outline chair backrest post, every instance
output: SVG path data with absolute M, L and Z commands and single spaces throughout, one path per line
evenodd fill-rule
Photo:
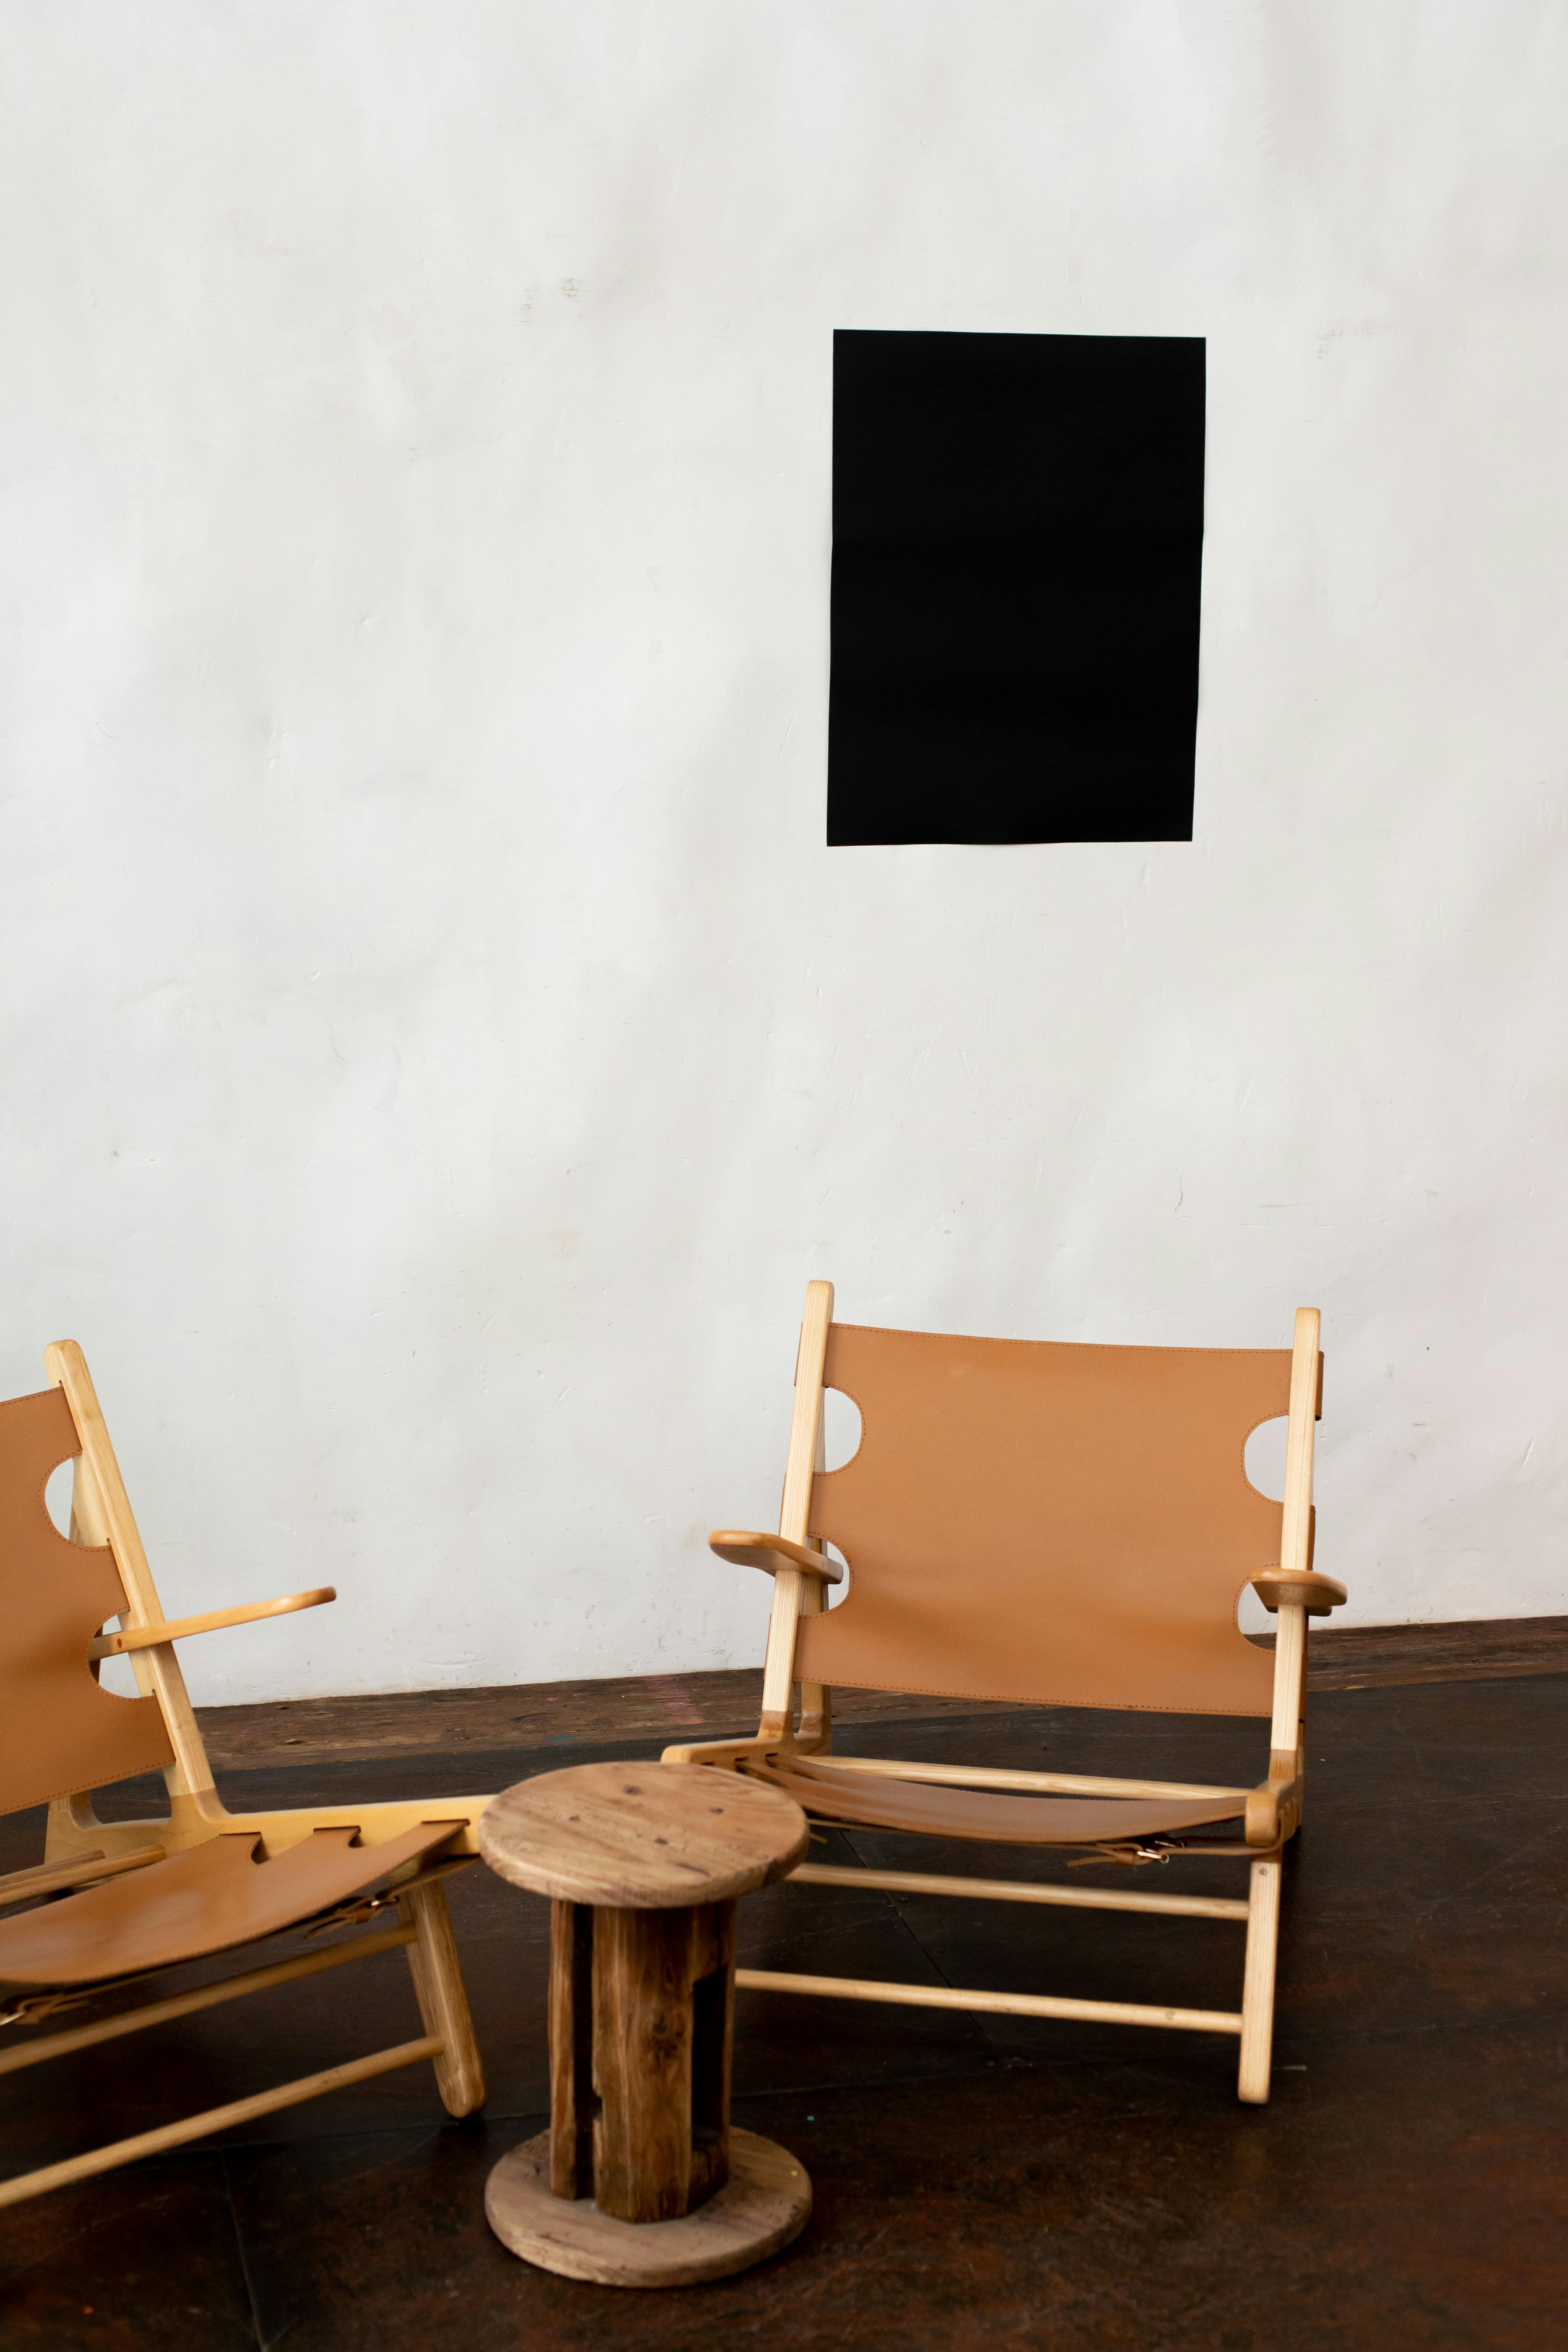
M 816 1279 L 808 1284 L 796 1365 L 793 1415 L 779 1528 L 780 1535 L 803 1546 L 806 1542 L 821 1426 L 823 1374 L 834 1302 L 833 1285 Z M 761 1733 L 769 1738 L 785 1738 L 792 1733 L 795 1649 L 802 1606 L 803 1573 L 781 1562 L 775 1575 L 764 1672 Z
M 831 1749 L 832 1717 L 832 1693 L 829 1685 L 806 1678 L 800 1681 L 800 1713 L 796 1744 L 822 1754 Z M 802 1619 L 817 1613 L 826 1606 L 826 1587 L 819 1580 L 808 1577 L 802 1580 L 799 1605 Z M 815 1451 L 815 1471 L 819 1474 L 826 1469 L 826 1437 L 825 1416 L 819 1410 Z
M 155 1624 L 164 1621 L 149 1565 L 85 1359 L 76 1341 L 52 1342 L 45 1351 L 49 1383 L 64 1390 L 80 1444 L 73 1481 L 72 1531 L 83 1543 L 109 1545 L 129 1604 L 120 1619 L 122 1626 Z M 172 1643 L 161 1643 L 131 1654 L 133 1672 L 141 1693 L 157 1699 L 175 1759 L 163 1775 L 172 1799 L 203 1797 L 216 1788 L 181 1668 Z
M 1285 1573 L 1303 1573 L 1310 1567 L 1315 1423 L 1321 1402 L 1320 1313 L 1304 1307 L 1296 1313 L 1289 1396 L 1280 1565 Z M 1283 1769 L 1288 1758 L 1294 1766 L 1301 1748 L 1306 1666 L 1306 1612 L 1304 1606 L 1287 1602 L 1279 1609 L 1270 1741 L 1271 1771 Z

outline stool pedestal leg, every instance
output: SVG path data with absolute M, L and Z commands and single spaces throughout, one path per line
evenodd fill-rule
M 694 2210 L 723 2187 L 728 2178 L 729 2111 L 734 1965 L 734 1903 L 679 1910 L 597 1909 L 559 1901 L 552 1906 L 550 2023 L 552 2087 L 551 2183 L 553 2193 L 568 2200 L 592 2194 L 600 2210 L 627 2222 L 671 2220 Z
M 552 2128 L 505 2158 L 490 2176 L 486 2209 L 495 2231 L 523 2258 L 571 2276 L 626 2286 L 689 2284 L 733 2273 L 791 2242 L 809 2216 L 812 2191 L 802 2166 L 774 2144 L 729 2128 L 736 1907 L 732 1900 L 694 1909 L 594 1908 L 557 1899 L 552 1905 L 550 1998 Z
M 550 2186 L 555 2196 L 569 2200 L 593 2194 L 593 2127 L 596 2104 L 592 2077 L 592 1993 L 593 1911 L 587 1906 L 559 1899 L 552 1902 L 548 2020 L 551 2078 Z
M 600 2210 L 629 2222 L 670 2221 L 693 2210 L 723 2186 L 728 2176 L 729 2083 L 733 1968 L 734 1904 L 728 1902 L 697 1910 L 597 1909 L 593 1916 L 593 2079 L 599 2105 L 593 2133 L 594 2196 Z

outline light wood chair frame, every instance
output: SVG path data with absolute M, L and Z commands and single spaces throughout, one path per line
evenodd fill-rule
M 1345 1597 L 1343 1588 L 1310 1569 L 1313 1460 L 1320 1384 L 1320 1314 L 1305 1307 L 1295 1314 L 1279 1567 L 1252 1580 L 1265 1605 L 1278 1615 L 1267 1779 L 1251 1788 L 837 1757 L 835 1769 L 961 1788 L 1135 1799 L 1236 1798 L 1244 1816 L 1244 1837 L 1229 1845 L 1209 1839 L 1187 1851 L 1244 1861 L 1249 1872 L 1246 1899 L 1135 1892 L 804 1863 L 789 1875 L 796 1882 L 914 1895 L 1234 1921 L 1247 1928 L 1241 2009 L 1213 2011 L 739 1969 L 740 1988 L 974 2012 L 1034 2016 L 1236 2035 L 1239 2040 L 1238 2097 L 1247 2104 L 1265 2105 L 1269 2094 L 1283 1853 L 1303 1816 L 1307 1617 L 1324 1614 Z M 778 1539 L 719 1530 L 710 1541 L 720 1556 L 760 1566 L 774 1576 L 759 1729 L 751 1739 L 678 1744 L 664 1749 L 664 1759 L 734 1769 L 768 1749 L 822 1755 L 832 1752 L 831 1690 L 824 1685 L 800 1682 L 798 1725 L 795 1714 L 795 1652 L 800 1621 L 824 1607 L 826 1585 L 842 1573 L 813 1540 L 809 1526 L 814 1474 L 823 1467 L 824 1366 L 834 1307 L 831 1283 L 809 1283 L 799 1349 Z M 1184 1849 L 1163 1844 L 1163 1855 L 1178 1860 Z
M 386 1898 L 342 1905 L 344 1927 L 395 1904 L 398 1925 L 0 2050 L 0 2075 L 400 1947 L 406 1954 L 423 2032 L 419 2037 L 0 2182 L 1 2208 L 412 2063 L 430 2061 L 443 2105 L 456 2117 L 482 2106 L 486 2088 L 442 1881 L 457 1857 L 478 1855 L 475 1830 L 489 1795 L 230 1812 L 219 1798 L 174 1643 L 184 1634 L 274 1615 L 333 1598 L 331 1589 L 179 1621 L 165 1620 L 100 1408 L 80 1348 L 63 1340 L 45 1351 L 49 1382 L 64 1390 L 80 1442 L 73 1474 L 71 1535 L 76 1541 L 110 1547 L 127 1601 L 115 1633 L 91 1643 L 90 1657 L 127 1653 L 141 1694 L 157 1699 L 174 1760 L 164 1769 L 169 1815 L 107 1823 L 98 1817 L 90 1790 L 58 1798 L 49 1805 L 44 1864 L 0 1878 L 0 1909 L 44 1895 L 64 1894 L 226 1833 L 254 1832 L 268 1859 L 322 1829 L 353 1826 L 370 1847 L 436 1821 L 459 1824 L 432 1868 L 415 1861 L 389 1874 Z M 110 1988 L 83 1988 L 83 2000 Z

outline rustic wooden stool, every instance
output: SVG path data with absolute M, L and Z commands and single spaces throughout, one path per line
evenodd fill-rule
M 549 2027 L 552 2077 L 552 2126 L 506 2157 L 489 2178 L 486 2214 L 499 2237 L 524 2260 L 569 2276 L 627 2287 L 685 2284 L 733 2273 L 791 2242 L 809 2217 L 812 2189 L 803 2167 L 775 2144 L 729 2126 L 736 1898 L 788 1873 L 806 1851 L 806 1817 L 789 1798 L 739 1776 L 692 1765 L 584 1765 L 524 1780 L 491 1801 L 477 1832 L 483 1858 L 506 1880 L 552 1898 Z

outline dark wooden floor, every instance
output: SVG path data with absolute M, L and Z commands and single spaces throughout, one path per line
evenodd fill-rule
M 200 1710 L 204 1737 L 215 1768 L 251 1766 L 263 1761 L 349 1761 L 393 1755 L 581 1744 L 585 1739 L 698 1738 L 754 1728 L 761 1703 L 762 1670 L 740 1669 L 263 1703 Z M 1315 1691 L 1391 1686 L 1434 1681 L 1504 1678 L 1568 1671 L 1568 1616 L 1355 1628 L 1313 1627 L 1309 1652 L 1309 1686 Z M 840 1721 L 861 1722 L 1015 1710 L 872 1691 L 842 1691 L 834 1699 Z
M 501 2250 L 482 2220 L 483 2179 L 500 2153 L 543 2125 L 546 1906 L 474 1867 L 452 1899 L 492 2095 L 483 2119 L 447 2124 L 424 2068 L 363 2085 L 204 2147 L 0 2213 L 0 2337 L 9 2352 L 158 2347 L 158 2352 L 357 2352 L 357 2347 L 646 2347 L 678 2352 L 772 2340 L 808 2352 L 1047 2347 L 1070 2352 L 1456 2347 L 1559 2352 L 1568 2333 L 1568 2021 L 1562 1923 L 1568 1907 L 1568 1675 L 1319 1690 L 1312 1702 L 1310 1816 L 1289 1874 L 1274 2101 L 1261 2112 L 1237 2105 L 1232 2041 L 741 1995 L 736 2055 L 737 2120 L 795 2150 L 816 2185 L 814 2221 L 786 2254 L 730 2283 L 657 2295 L 592 2290 L 528 2269 Z M 742 1904 L 742 1963 L 1221 2006 L 1238 1999 L 1242 1933 L 1236 1927 L 779 1887 Z M 403 1958 L 397 1953 L 7 2080 L 0 2090 L 0 2163 L 10 2171 L 416 2032 Z M 1236 1780 L 1255 1776 L 1257 1726 L 1000 1709 L 845 1727 L 844 1748 Z M 641 1736 L 463 1745 L 417 1755 L 253 1761 L 223 1776 L 231 1801 L 285 1802 L 482 1790 L 593 1755 L 647 1755 L 657 1743 Z M 0 1823 L 0 1867 L 37 1859 L 36 1821 Z M 852 1853 L 868 1862 L 914 1857 L 894 1839 L 857 1832 Z M 1230 1864 L 1192 1864 L 1186 1883 L 1228 1891 Z M 973 1858 L 925 1844 L 915 1867 L 973 1867 Z M 988 1851 L 993 1874 L 1043 1867 L 1011 1849 Z

